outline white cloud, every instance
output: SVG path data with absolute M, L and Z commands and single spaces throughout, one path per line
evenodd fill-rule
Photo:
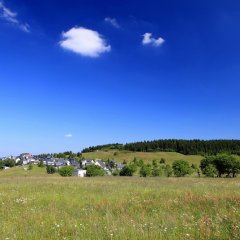
M 145 45 L 152 45 L 150 46 L 158 47 L 162 45 L 165 41 L 164 39 L 160 37 L 157 39 L 152 37 L 152 33 L 145 33 L 143 36 L 142 44 Z
M 63 136 L 66 138 L 72 138 L 74 136 L 70 133 L 66 134 Z
M 20 24 L 19 27 L 22 31 L 29 33 L 30 32 L 30 28 L 29 24 Z
M 16 26 L 23 31 L 29 33 L 30 31 L 30 26 L 28 24 L 24 24 L 20 22 L 17 18 L 18 13 L 14 12 L 5 6 L 4 2 L 0 0 L 0 18 L 1 18 L 10 23 Z
M 95 31 L 81 27 L 74 27 L 67 31 L 62 33 L 62 41 L 60 41 L 60 46 L 63 48 L 84 56 L 93 57 L 99 57 L 101 53 L 108 52 L 111 50 L 111 46 L 107 44 L 104 38 L 96 31 Z
M 110 24 L 114 27 L 116 28 L 120 28 L 120 26 L 115 18 L 106 17 L 104 20 L 105 20 L 105 22 Z

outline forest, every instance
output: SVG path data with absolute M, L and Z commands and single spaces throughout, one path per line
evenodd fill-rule
M 181 153 L 187 155 L 215 155 L 219 153 L 223 153 L 240 155 L 240 140 L 202 140 L 196 139 L 192 140 L 172 139 L 163 139 L 161 140 L 145 141 L 129 143 L 125 144 L 117 144 L 119 143 L 111 144 L 94 146 L 87 148 L 83 149 L 82 153 L 91 152 L 98 150 L 111 149 L 125 150 L 129 151 L 140 152 L 160 152 L 158 151 L 167 152 L 176 152 Z

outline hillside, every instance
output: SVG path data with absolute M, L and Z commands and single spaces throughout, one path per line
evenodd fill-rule
M 139 152 L 125 151 L 113 150 L 109 150 L 105 149 L 107 150 L 99 150 L 92 152 L 84 153 L 82 154 L 85 159 L 102 159 L 104 160 L 113 159 L 119 162 L 123 162 L 125 160 L 128 162 L 132 161 L 134 158 L 141 159 L 146 163 L 148 162 L 152 162 L 152 160 L 159 160 L 160 162 L 161 158 L 165 159 L 167 164 L 171 164 L 174 160 L 180 160 L 180 159 L 188 161 L 191 163 L 199 164 L 201 159 L 204 157 L 197 155 L 186 155 L 174 152 Z
M 175 139 L 161 139 L 159 140 L 145 141 L 122 144 L 117 143 L 101 145 L 93 146 L 83 149 L 81 153 L 93 152 L 97 150 L 114 149 L 130 151 L 139 152 L 175 152 L 187 155 L 214 155 L 220 153 L 224 153 L 240 155 L 240 140 L 229 140 L 225 139 L 211 140 L 189 139 L 191 140 Z
M 32 170 L 27 170 L 28 166 L 18 166 L 5 170 L 1 170 L 0 173 L 0 178 L 11 177 L 52 177 L 52 175 L 51 174 L 47 174 L 45 166 L 44 168 L 42 168 L 37 166 L 33 166 Z M 57 176 L 56 174 L 53 176 Z

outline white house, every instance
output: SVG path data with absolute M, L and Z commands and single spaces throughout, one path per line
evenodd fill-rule
M 82 160 L 82 167 L 84 168 L 90 165 L 96 164 L 95 163 L 95 161 L 93 160 Z
M 71 165 L 69 160 L 66 160 L 66 165 L 69 166 Z
M 74 175 L 80 177 L 86 177 L 86 171 L 87 170 L 77 169 L 74 171 Z
M 21 164 L 26 165 L 31 161 L 27 160 L 23 160 L 23 163 Z
M 98 159 L 96 160 L 95 161 L 95 165 L 99 166 L 105 170 L 107 170 L 106 165 L 103 161 L 104 160 Z
M 15 163 L 17 164 L 21 159 L 18 157 L 15 159 Z
M 37 165 L 40 161 L 33 158 L 29 159 L 30 163 Z

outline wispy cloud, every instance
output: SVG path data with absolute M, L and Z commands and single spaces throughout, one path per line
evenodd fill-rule
M 99 57 L 102 53 L 111 51 L 111 46 L 107 44 L 104 38 L 96 31 L 81 27 L 74 27 L 69 30 L 70 31 L 64 32 L 62 34 L 62 41 L 60 41 L 60 46 L 63 48 L 84 56 L 91 57 Z
M 114 18 L 107 17 L 104 19 L 106 23 L 110 24 L 114 27 L 116 28 L 120 28 L 120 26 L 116 19 Z
M 72 138 L 74 136 L 70 133 L 66 134 L 63 136 L 66 138 Z
M 15 12 L 6 7 L 3 1 L 0 0 L 0 18 L 6 21 L 7 22 L 12 24 L 17 27 L 21 30 L 28 33 L 30 32 L 30 26 L 26 23 L 24 24 L 18 20 L 17 16 L 19 15 Z
M 156 47 L 158 47 L 162 45 L 165 41 L 164 39 L 160 37 L 156 39 L 157 38 L 152 37 L 152 33 L 145 33 L 143 36 L 142 44 L 145 45 L 150 45 Z

